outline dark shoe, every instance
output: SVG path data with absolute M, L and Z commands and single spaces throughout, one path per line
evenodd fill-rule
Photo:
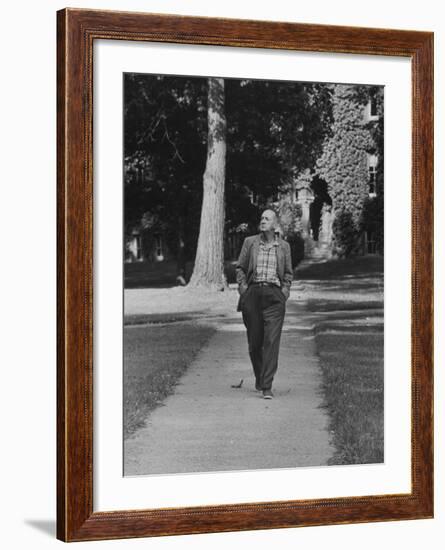
M 258 391 L 262 391 L 262 387 L 257 381 L 255 384 L 255 390 Z
M 267 389 L 263 390 L 263 398 L 266 399 L 273 399 L 273 394 L 271 390 L 270 389 Z

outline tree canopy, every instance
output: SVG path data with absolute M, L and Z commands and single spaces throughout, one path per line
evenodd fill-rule
M 203 190 L 202 179 L 206 163 L 207 143 L 207 80 L 203 78 L 151 75 L 127 73 L 124 78 L 125 220 L 126 231 L 143 222 L 147 227 L 160 226 L 169 236 L 169 246 L 175 251 L 180 238 L 185 239 L 187 257 L 192 258 L 196 249 Z M 285 188 L 293 177 L 304 170 L 313 167 L 330 132 L 332 117 L 331 87 L 325 84 L 254 80 L 225 79 L 225 102 L 227 155 L 226 172 L 226 229 L 242 224 L 255 227 L 262 203 Z M 251 201 L 252 193 L 258 197 L 258 201 Z

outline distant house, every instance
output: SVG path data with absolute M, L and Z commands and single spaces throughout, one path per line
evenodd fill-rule
M 135 228 L 130 233 L 125 236 L 125 263 L 143 262 L 144 261 L 156 263 L 162 262 L 167 259 L 173 259 L 166 242 L 165 236 L 163 232 L 149 229 Z

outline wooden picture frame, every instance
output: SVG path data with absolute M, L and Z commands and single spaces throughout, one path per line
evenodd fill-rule
M 433 33 L 426 32 L 175 16 L 90 10 L 65 9 L 57 13 L 58 47 L 57 57 L 58 229 L 58 310 L 57 537 L 65 541 L 76 541 L 245 530 L 425 518 L 433 517 L 433 175 Z M 92 136 L 93 103 L 92 90 L 93 68 L 93 42 L 98 39 L 212 45 L 406 57 L 412 60 L 412 326 L 411 353 L 412 361 L 411 492 L 406 494 L 380 494 L 361 497 L 332 498 L 179 508 L 93 512 L 93 185 Z

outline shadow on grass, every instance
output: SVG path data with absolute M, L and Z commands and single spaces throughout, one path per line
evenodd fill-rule
M 152 410 L 161 405 L 167 396 L 173 393 L 181 377 L 199 352 L 207 343 L 215 331 L 214 327 L 190 323 L 184 324 L 177 324 L 158 326 L 129 327 L 124 330 L 124 438 L 127 438 L 144 425 L 147 417 Z
M 176 262 L 171 260 L 165 260 L 161 262 L 149 262 L 145 261 L 141 262 L 127 263 L 124 264 L 124 285 L 126 289 L 147 288 L 169 288 L 178 286 L 178 267 Z M 224 266 L 224 272 L 228 283 L 232 283 L 236 281 L 235 270 L 235 262 L 226 260 Z M 188 261 L 185 266 L 184 278 L 187 283 L 190 279 L 193 271 L 194 261 Z
M 333 292 L 335 291 L 344 292 L 346 289 L 352 292 L 364 295 L 368 293 L 370 289 L 378 289 L 382 288 L 378 280 L 374 279 L 369 279 L 358 282 L 351 281 L 349 278 L 344 280 L 338 279 L 331 281 L 327 282 L 326 280 L 322 281 L 322 288 L 327 292 Z M 306 280 L 306 284 L 319 285 L 321 281 L 313 280 Z
M 350 258 L 339 260 L 332 260 L 310 265 L 297 269 L 295 279 L 315 279 L 318 281 L 326 280 L 331 281 L 336 278 L 357 280 L 365 276 L 365 278 L 383 274 L 383 265 L 384 259 L 380 256 L 362 256 L 358 257 Z
M 334 315 L 337 311 L 340 317 L 346 311 L 350 315 L 354 313 L 359 316 L 367 315 L 370 310 L 379 310 L 383 313 L 382 300 L 364 301 L 333 300 L 323 299 L 309 299 L 307 302 L 307 309 L 312 312 L 321 312 L 319 313 L 332 312 Z
M 192 311 L 190 312 L 160 313 L 161 314 L 142 314 L 126 315 L 124 319 L 124 325 L 127 326 L 153 324 L 173 323 L 177 322 L 195 320 L 193 319 L 202 318 L 204 311 Z

